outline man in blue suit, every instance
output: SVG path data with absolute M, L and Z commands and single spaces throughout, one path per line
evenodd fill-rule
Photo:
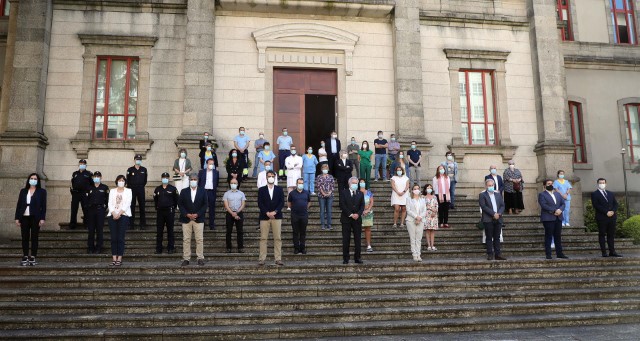
M 195 234 L 197 262 L 200 267 L 204 265 L 203 237 L 204 219 L 208 203 L 204 188 L 198 187 L 198 177 L 194 174 L 190 175 L 189 187 L 185 188 L 181 191 L 178 203 L 180 211 L 180 220 L 182 224 L 183 234 L 183 261 L 181 265 L 185 266 L 189 265 L 191 254 L 191 236 Z
M 618 203 L 613 193 L 606 190 L 606 179 L 602 178 L 597 179 L 598 189 L 591 194 L 591 199 L 595 212 L 595 218 L 598 226 L 599 234 L 599 242 L 602 254 L 602 257 L 622 257 L 615 250 L 614 240 L 616 229 L 616 222 L 617 218 L 616 213 L 618 207 Z M 609 254 L 607 255 L 607 249 L 605 243 L 605 235 L 606 237 L 606 244 L 608 244 Z
M 543 181 L 544 188 L 545 190 L 538 195 L 538 202 L 541 208 L 541 221 L 543 224 L 545 231 L 545 251 L 547 259 L 552 259 L 551 253 L 552 253 L 551 245 L 552 239 L 555 241 L 556 251 L 557 258 L 568 258 L 563 252 L 561 236 L 562 230 L 562 216 L 565 206 L 565 202 L 561 195 L 554 191 L 553 181 L 548 179 Z
M 215 169 L 214 160 L 209 158 L 207 161 L 206 168 L 199 171 L 198 178 L 198 187 L 204 188 L 206 193 L 208 202 L 209 220 L 209 230 L 215 230 L 215 223 L 216 201 L 217 188 L 219 179 L 219 172 Z
M 499 192 L 502 196 L 504 189 L 504 184 L 503 179 L 499 174 L 498 176 L 497 168 L 495 165 L 491 165 L 490 168 L 490 174 L 485 176 L 485 181 L 490 179 L 494 181 L 494 192 Z
M 492 261 L 495 256 L 495 260 L 507 260 L 501 256 L 500 240 L 500 236 L 503 223 L 503 216 L 505 208 L 504 198 L 495 191 L 495 184 L 493 179 L 487 179 L 485 182 L 486 191 L 481 192 L 479 196 L 479 204 L 482 210 L 482 224 L 483 222 L 486 237 L 487 259 Z
M 284 265 L 282 261 L 282 253 L 281 249 L 282 245 L 281 236 L 282 210 L 284 206 L 284 195 L 282 187 L 275 185 L 276 174 L 272 171 L 266 172 L 267 185 L 259 188 L 258 193 L 258 199 L 260 227 L 259 261 L 258 266 L 264 266 L 267 255 L 267 242 L 269 234 L 269 230 L 272 230 L 274 241 L 274 252 L 275 264 L 279 266 Z

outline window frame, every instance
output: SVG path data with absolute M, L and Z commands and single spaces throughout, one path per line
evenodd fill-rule
M 132 116 L 137 118 L 137 107 L 136 114 L 129 114 L 129 107 L 131 72 L 131 65 L 134 60 L 140 63 L 140 58 L 136 56 L 97 56 L 96 61 L 96 73 L 94 89 L 94 104 L 93 109 L 92 140 L 135 140 L 136 138 L 135 132 L 133 138 L 129 138 L 128 132 L 129 118 Z M 111 74 L 111 66 L 113 61 L 127 61 L 127 69 L 125 79 L 125 85 L 124 112 L 121 114 L 109 114 L 109 105 Z M 98 92 L 98 86 L 101 61 L 106 61 L 107 65 L 105 73 L 105 92 L 103 113 L 99 116 L 97 112 Z M 109 117 L 124 117 L 123 138 L 108 138 L 108 121 Z M 100 139 L 96 134 L 97 117 L 104 116 L 103 128 L 104 126 L 103 135 Z M 138 77 L 140 76 L 138 65 Z
M 585 128 L 584 121 L 584 116 L 582 108 L 582 103 L 575 101 L 570 100 L 568 106 L 569 104 L 569 113 L 571 125 L 571 130 L 572 144 L 576 147 L 576 151 L 574 151 L 573 162 L 575 164 L 587 164 L 589 159 L 588 158 L 584 132 Z M 580 139 L 581 143 L 579 144 L 576 143 L 576 128 L 574 122 L 574 113 L 572 107 L 577 108 L 578 120 Z M 579 148 L 582 156 L 582 160 L 578 161 L 577 158 L 577 149 Z
M 5 15 L 5 12 L 8 7 L 10 11 L 10 4 L 9 0 L 0 0 L 0 17 L 9 17 L 9 14 Z
M 464 73 L 465 79 L 465 90 L 467 106 L 467 111 L 466 115 L 467 119 L 467 123 L 461 122 L 461 124 L 467 124 L 467 128 L 468 140 L 466 144 L 472 146 L 489 146 L 500 145 L 496 108 L 496 91 L 495 70 L 481 69 L 460 69 L 458 73 Z M 483 96 L 483 102 L 484 122 L 472 122 L 471 103 L 469 81 L 469 73 L 481 73 Z M 485 78 L 485 74 L 489 74 L 491 78 L 492 99 L 491 100 L 493 104 L 493 123 L 488 121 L 487 104 L 486 83 Z M 485 138 L 485 144 L 476 144 L 472 143 L 473 139 L 472 132 L 472 125 L 484 124 Z M 493 125 L 494 130 L 494 143 L 489 143 L 489 125 Z
M 562 5 L 562 0 L 557 0 L 556 10 L 557 12 L 558 18 L 560 21 L 564 21 L 561 17 L 562 10 L 566 10 L 567 16 L 567 26 L 560 29 L 561 37 L 561 41 L 574 41 L 574 38 L 572 26 L 572 20 L 570 0 L 566 0 L 566 5 Z M 568 38 L 565 38 L 566 32 L 568 32 Z
M 619 10 L 616 6 L 616 0 L 609 0 L 610 14 L 610 18 L 612 25 L 613 41 L 615 44 L 632 45 L 638 45 L 638 34 L 636 24 L 636 18 L 635 13 L 634 0 L 623 0 L 623 8 Z M 618 24 L 617 14 L 623 13 L 625 17 L 627 24 L 627 33 L 630 40 L 628 43 L 620 42 L 620 39 L 618 31 Z M 631 25 L 633 33 L 631 35 L 630 29 L 629 29 Z M 630 4 L 632 8 L 628 8 L 627 4 Z M 629 22 L 629 15 L 631 15 L 631 19 Z
M 627 103 L 623 105 L 625 115 L 624 119 L 626 123 L 625 130 L 628 137 L 628 145 L 626 142 L 625 136 L 623 136 L 624 141 L 625 141 L 624 145 L 628 148 L 629 156 L 629 164 L 636 164 L 639 163 L 635 161 L 634 153 L 634 149 L 637 145 L 637 152 L 640 153 L 640 141 L 635 141 L 634 144 L 633 136 L 631 128 L 631 114 L 629 108 L 632 106 L 637 108 L 637 119 L 640 125 L 640 103 Z M 639 136 L 640 134 L 640 127 L 639 129 Z

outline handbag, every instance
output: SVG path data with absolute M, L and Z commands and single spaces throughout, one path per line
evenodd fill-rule
M 514 191 L 519 192 L 521 192 L 522 187 L 520 182 L 515 183 L 514 181 L 513 186 Z
M 484 225 L 482 221 L 482 219 L 480 219 L 476 224 L 477 229 L 482 230 L 484 230 Z

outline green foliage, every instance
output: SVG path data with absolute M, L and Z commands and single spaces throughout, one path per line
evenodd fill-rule
M 587 231 L 592 232 L 598 232 L 598 228 L 597 223 L 595 219 L 595 210 L 592 205 L 591 200 L 587 200 L 587 201 L 584 213 L 584 220 Z M 621 234 L 622 226 L 626 218 L 627 206 L 625 200 L 618 200 L 617 221 L 617 234 L 620 235 Z
M 634 244 L 640 244 L 640 215 L 636 215 L 631 217 L 622 224 L 620 231 L 623 237 L 629 238 L 633 238 Z

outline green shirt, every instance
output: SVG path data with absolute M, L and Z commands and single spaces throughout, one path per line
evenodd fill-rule
M 368 151 L 364 150 L 360 150 L 359 149 L 358 154 L 360 157 L 360 165 L 365 167 L 370 166 L 371 166 L 371 162 L 370 158 L 373 153 L 374 152 L 370 150 Z

